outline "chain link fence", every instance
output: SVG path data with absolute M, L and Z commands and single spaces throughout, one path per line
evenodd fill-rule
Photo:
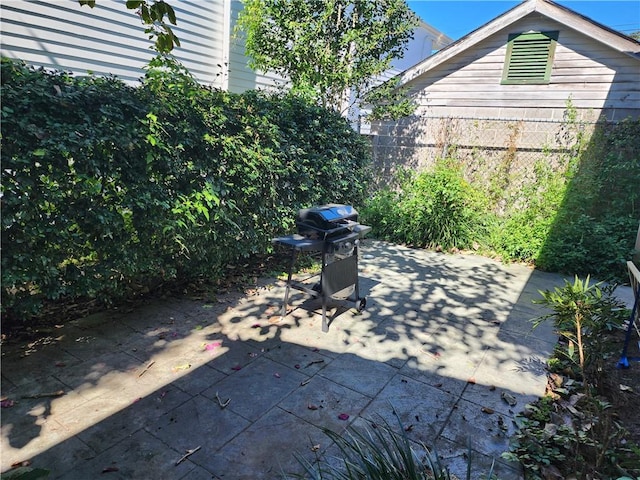
M 375 175 L 380 186 L 392 182 L 394 174 L 401 167 L 417 170 L 427 169 L 439 159 L 446 158 L 456 159 L 462 166 L 465 176 L 474 183 L 481 182 L 484 187 L 500 190 L 503 197 L 514 199 L 525 185 L 535 182 L 541 169 L 557 172 L 566 170 L 570 162 L 586 146 L 596 127 L 608 127 L 606 122 L 580 122 L 570 119 L 558 120 L 491 118 L 436 117 L 416 117 L 393 124 L 381 125 L 372 140 Z

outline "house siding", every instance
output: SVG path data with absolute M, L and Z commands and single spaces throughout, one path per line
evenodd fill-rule
M 1 54 L 6 57 L 23 60 L 29 64 L 52 69 L 68 71 L 78 74 L 115 75 L 129 83 L 137 82 L 144 74 L 144 67 L 154 55 L 143 26 L 134 11 L 126 9 L 123 0 L 104 0 L 97 2 L 94 9 L 80 5 L 77 0 L 60 0 L 55 2 L 18 0 L 3 0 L 0 5 L 2 20 L 2 39 Z M 225 64 L 224 51 L 217 46 L 224 44 L 224 2 L 202 2 L 184 1 L 174 6 L 179 24 L 173 29 L 181 42 L 181 47 L 175 50 L 175 55 L 201 83 L 220 86 L 223 78 L 219 65 Z
M 238 16 L 243 7 L 241 0 L 231 0 L 230 23 L 230 48 L 228 68 L 229 81 L 228 86 L 229 91 L 236 93 L 240 93 L 244 91 L 254 89 L 273 90 L 287 83 L 287 80 L 280 76 L 273 73 L 266 73 L 253 71 L 249 66 L 249 59 L 245 54 L 245 43 L 242 32 L 236 31 Z
M 640 65 L 638 61 L 619 53 L 584 35 L 567 28 L 552 20 L 531 15 L 492 35 L 470 50 L 409 83 L 410 93 L 419 105 L 418 114 L 434 116 L 465 116 L 522 118 L 531 115 L 537 118 L 561 119 L 569 99 L 585 118 L 596 118 L 601 112 L 610 120 L 620 120 L 628 115 L 637 116 L 640 112 Z M 560 32 L 549 85 L 502 85 L 501 81 L 507 46 L 508 34 L 523 32 L 530 30 L 548 31 L 556 29 Z
M 116 75 L 125 82 L 136 83 L 144 76 L 144 68 L 155 53 L 136 12 L 125 7 L 125 0 L 99 0 L 95 7 L 81 6 L 77 0 L 38 1 L 34 0 L 1 0 L 0 7 L 2 36 L 0 54 L 6 57 L 23 60 L 29 64 L 55 70 L 69 71 L 77 75 Z M 257 88 L 271 88 L 282 79 L 273 75 L 256 74 L 248 68 L 242 40 L 233 36 L 233 28 L 242 4 L 240 0 L 182 0 L 172 3 L 177 17 L 177 25 L 172 28 L 182 44 L 173 51 L 177 59 L 184 64 L 200 83 L 236 92 Z

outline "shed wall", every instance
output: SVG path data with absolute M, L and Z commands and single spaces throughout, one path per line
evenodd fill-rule
M 533 13 L 495 33 L 457 56 L 429 70 L 407 84 L 418 107 L 414 115 L 394 122 L 375 122 L 371 128 L 374 157 L 382 180 L 400 165 L 421 168 L 450 153 L 452 148 L 472 165 L 477 157 L 482 159 L 511 157 L 523 169 L 542 156 L 550 161 L 566 154 L 571 145 L 567 138 L 567 127 L 591 129 L 595 121 L 620 121 L 628 117 L 640 118 L 640 61 L 546 17 Z M 560 31 L 549 85 L 501 85 L 509 34 L 530 31 Z M 575 140 L 575 132 L 571 132 L 571 141 Z
M 628 116 L 640 116 L 640 61 L 620 53 L 584 35 L 547 18 L 532 14 L 480 42 L 477 46 L 424 74 L 409 84 L 411 94 L 419 104 L 418 115 L 447 116 L 562 119 L 568 100 L 588 118 L 597 118 L 602 111 L 609 120 L 620 120 Z M 530 30 L 556 30 L 560 32 L 549 85 L 500 85 L 506 52 L 508 34 L 524 32 Z

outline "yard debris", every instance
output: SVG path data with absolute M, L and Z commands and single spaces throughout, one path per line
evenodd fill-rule
M 115 466 L 110 466 L 103 468 L 103 469 L 101 473 L 108 473 L 115 472 L 119 471 L 119 468 Z
M 23 395 L 22 398 L 25 399 L 35 399 L 53 397 L 59 397 L 65 394 L 64 390 L 56 390 L 58 391 L 51 392 L 41 393 L 30 395 Z
M 222 346 L 222 341 L 214 341 L 214 342 L 207 344 L 204 345 L 204 350 L 207 351 L 212 351 L 217 349 L 217 348 Z
M 506 402 L 509 406 L 514 407 L 517 403 L 517 399 L 512 395 L 505 391 L 504 390 L 501 394 L 501 396 L 502 400 Z
M 146 373 L 155 363 L 155 361 L 150 361 L 147 365 L 138 375 L 138 377 L 140 377 Z
M 625 392 L 634 393 L 633 388 L 629 386 L 621 384 L 620 383 L 619 387 L 621 391 Z
M 318 360 L 317 360 L 309 362 L 309 363 L 304 367 L 307 368 L 315 364 L 319 364 L 324 362 L 324 360 L 322 359 Z
M 172 370 L 174 373 L 182 370 L 186 370 L 190 368 L 191 366 L 191 364 L 190 363 L 186 363 L 184 364 L 178 365 L 172 368 Z
M 311 451 L 315 452 L 319 450 L 321 448 L 320 444 L 316 444 L 311 447 Z
M 498 417 L 498 427 L 503 431 L 507 431 L 508 429 L 503 417 L 500 414 Z
M 308 404 L 308 407 L 306 407 L 310 410 L 318 410 L 319 407 L 317 405 L 313 404 Z
M 183 462 L 184 461 L 190 456 L 197 452 L 197 451 L 201 449 L 201 446 L 199 446 L 193 449 L 187 450 L 185 454 L 175 463 L 176 466 Z
M 486 414 L 492 414 L 496 412 L 492 409 L 488 407 L 483 407 L 482 406 L 481 411 Z
M 345 413 L 342 413 L 338 415 L 338 419 L 345 421 L 349 419 L 350 416 L 349 415 Z
M 8 408 L 12 407 L 17 403 L 13 400 L 8 399 L 4 399 L 0 401 L 0 408 Z
M 300 386 L 304 386 L 308 384 L 311 380 L 311 378 L 310 378 L 306 380 L 305 380 L 300 383 Z
M 232 398 L 229 398 L 225 401 L 223 402 L 219 396 L 218 392 L 216 392 L 215 396 L 218 403 L 221 408 L 223 409 L 230 403 L 231 399 Z

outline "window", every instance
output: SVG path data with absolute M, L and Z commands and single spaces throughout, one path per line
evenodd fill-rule
M 551 71 L 559 31 L 552 32 L 529 32 L 517 34 L 510 34 L 507 48 L 505 64 L 502 77 L 502 84 L 548 84 L 550 79 Z

